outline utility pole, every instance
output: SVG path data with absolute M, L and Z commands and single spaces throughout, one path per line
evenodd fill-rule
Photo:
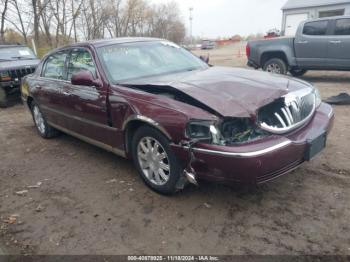
M 193 12 L 194 8 L 192 7 L 191 7 L 189 9 L 190 14 L 189 18 L 190 22 L 190 43 L 192 49 L 193 46 L 193 37 L 192 33 L 193 17 Z

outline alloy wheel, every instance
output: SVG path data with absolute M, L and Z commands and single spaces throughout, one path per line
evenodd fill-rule
M 33 114 L 35 123 L 38 129 L 41 134 L 45 134 L 46 128 L 44 119 L 42 114 L 38 106 L 36 105 L 34 105 L 33 110 Z
M 156 139 L 149 137 L 143 137 L 139 142 L 137 148 L 137 158 L 142 171 L 145 177 L 152 183 L 158 186 L 165 185 L 169 181 L 170 175 L 170 164 L 168 156 L 166 152 L 160 143 Z
M 273 64 L 269 64 L 266 68 L 266 71 L 272 73 L 281 74 L 281 69 L 279 65 L 274 63 Z

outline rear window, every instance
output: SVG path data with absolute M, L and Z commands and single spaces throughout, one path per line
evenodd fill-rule
M 328 26 L 328 21 L 314 21 L 316 22 L 311 22 L 307 23 L 304 25 L 303 34 L 306 35 L 316 35 L 314 36 L 321 35 L 326 35 Z
M 350 35 L 350 19 L 340 19 L 336 21 L 335 34 L 336 35 Z

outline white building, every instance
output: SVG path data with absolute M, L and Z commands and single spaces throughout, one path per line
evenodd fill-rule
M 346 15 L 350 15 L 350 0 L 288 0 L 286 4 L 282 8 L 283 13 L 282 30 L 282 34 L 288 36 L 294 36 L 299 25 L 303 20 L 325 17 Z

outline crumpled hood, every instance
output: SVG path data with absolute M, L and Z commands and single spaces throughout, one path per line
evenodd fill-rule
M 292 91 L 310 87 L 309 83 L 289 77 L 271 74 L 259 71 L 238 68 L 218 67 L 212 67 L 205 70 L 168 75 L 160 77 L 143 78 L 138 80 L 128 81 L 127 85 L 143 85 L 170 86 L 190 96 L 203 103 L 224 117 L 250 117 L 255 114 L 257 110 L 263 106 L 268 104 Z
M 32 60 L 22 60 L 4 61 L 0 61 L 0 71 L 7 70 L 9 70 L 26 67 L 35 67 L 39 64 L 40 60 L 38 59 L 34 59 Z

